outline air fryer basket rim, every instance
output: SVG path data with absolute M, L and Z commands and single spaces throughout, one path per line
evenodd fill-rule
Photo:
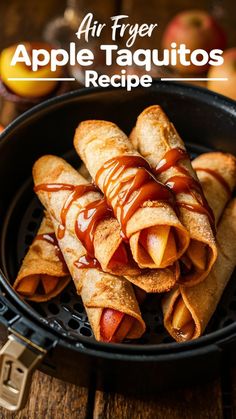
M 181 343 L 169 343 L 154 345 L 137 345 L 109 344 L 98 342 L 89 342 L 85 339 L 81 338 L 74 342 L 68 337 L 57 336 L 64 346 L 70 345 L 75 346 L 77 350 L 83 350 L 83 344 L 87 349 L 91 348 L 92 352 L 98 350 L 104 353 L 114 352 L 118 355 L 124 352 L 127 354 L 148 355 L 169 354 L 192 352 L 208 345 L 233 337 L 236 333 L 236 322 L 217 331 L 212 332 L 193 341 Z M 22 125 L 45 114 L 45 112 L 50 112 L 68 103 L 73 103 L 78 97 L 104 93 L 118 91 L 114 88 L 93 88 L 89 89 L 82 89 L 67 93 L 55 98 L 50 99 L 40 104 L 35 106 L 20 116 L 7 127 L 0 136 L 0 148 L 8 138 L 8 135 L 16 130 Z M 155 81 L 150 89 L 152 92 L 157 90 L 166 91 L 183 95 L 184 92 L 185 97 L 197 96 L 201 101 L 210 105 L 215 104 L 220 109 L 225 110 L 236 118 L 236 107 L 235 102 L 222 96 L 206 90 L 206 89 L 195 86 L 190 86 L 176 83 Z M 12 288 L 4 274 L 0 271 L 0 281 L 6 292 L 20 309 L 22 315 L 27 317 L 36 322 L 42 330 L 46 329 L 51 333 L 58 335 L 57 331 L 51 329 L 43 320 L 40 315 L 33 310 L 29 305 L 22 300 Z M 79 341 L 82 345 L 76 345 Z
M 0 142 L 6 140 L 8 134 L 26 120 L 39 115 L 43 111 L 49 111 L 53 108 L 56 108 L 66 104 L 81 96 L 89 96 L 98 93 L 103 93 L 119 91 L 125 91 L 125 88 L 119 88 L 109 87 L 105 88 L 97 87 L 92 87 L 90 88 L 83 88 L 68 92 L 56 97 L 53 97 L 42 102 L 34 106 L 20 115 L 9 124 L 0 134 Z M 183 89 L 185 97 L 192 97 L 193 94 L 206 103 L 211 104 L 217 103 L 217 106 L 222 109 L 226 109 L 232 113 L 232 115 L 236 117 L 236 102 L 222 95 L 209 90 L 203 87 L 168 81 L 160 81 L 156 78 L 150 88 L 137 88 L 134 90 L 144 90 L 151 91 L 154 89 L 158 89 L 170 92 L 177 93 L 183 96 Z

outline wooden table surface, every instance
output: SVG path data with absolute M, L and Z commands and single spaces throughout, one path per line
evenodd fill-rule
M 92 418 L 97 419 L 200 419 L 236 418 L 236 367 L 231 369 L 223 371 L 223 376 L 213 381 L 192 387 L 156 393 L 153 397 L 144 397 L 140 394 L 130 397 L 110 392 L 102 392 L 93 388 L 79 387 L 51 377 L 39 371 L 34 373 L 28 401 L 24 409 L 17 413 L 11 413 L 0 407 L 0 419 L 52 419 L 88 419 Z M 0 327 L 0 341 L 2 345 L 6 338 L 6 331 Z

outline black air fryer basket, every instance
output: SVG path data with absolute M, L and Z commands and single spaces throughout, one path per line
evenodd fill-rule
M 150 104 L 160 104 L 174 123 L 193 156 L 214 149 L 226 151 L 236 154 L 236 106 L 234 102 L 199 88 L 157 81 L 150 89 L 135 89 L 131 92 L 115 89 L 96 89 L 76 91 L 45 102 L 22 115 L 5 130 L 0 139 L 0 265 L 2 272 L 0 276 L 0 322 L 8 328 L 9 338 L 1 353 L 0 404 L 14 411 L 24 405 L 32 372 L 37 367 L 49 374 L 80 385 L 86 385 L 99 379 L 98 386 L 126 393 L 143 389 L 148 392 L 196 382 L 217 375 L 225 359 L 231 362 L 236 345 L 236 283 L 233 277 L 203 337 L 191 342 L 176 344 L 163 329 L 160 307 L 160 296 L 150 295 L 142 308 L 143 316 L 147 324 L 147 332 L 140 340 L 121 344 L 104 344 L 95 341 L 80 298 L 76 294 L 72 282 L 59 296 L 48 302 L 39 304 L 24 302 L 11 288 L 22 259 L 36 232 L 43 214 L 42 207 L 33 192 L 31 173 L 33 164 L 38 157 L 48 153 L 64 157 L 76 167 L 81 163 L 74 152 L 72 144 L 75 128 L 80 121 L 86 119 L 103 119 L 115 122 L 128 134 L 131 130 L 139 113 Z

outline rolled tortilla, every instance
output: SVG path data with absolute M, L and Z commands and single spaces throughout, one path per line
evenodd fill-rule
M 67 285 L 71 279 L 67 268 L 59 248 L 55 237 L 54 230 L 51 220 L 47 214 L 41 224 L 37 234 L 24 259 L 16 279 L 12 287 L 24 298 L 33 301 L 40 302 L 47 301 L 59 294 Z
M 185 341 L 197 338 L 202 335 L 218 304 L 225 288 L 234 270 L 236 263 L 236 199 L 233 199 L 226 208 L 219 224 L 217 233 L 218 251 L 218 257 L 210 273 L 205 281 L 191 288 L 182 286 L 170 292 L 163 301 L 164 325 L 171 335 L 176 341 Z
M 236 184 L 236 157 L 230 154 L 219 152 L 208 152 L 200 155 L 192 161 L 192 166 L 197 174 L 199 180 L 202 186 L 205 196 L 213 211 L 215 219 L 217 225 L 224 209 L 231 196 Z
M 151 269 L 143 270 L 140 274 L 135 276 L 125 275 L 125 278 L 129 280 L 133 284 L 148 293 L 162 293 L 171 290 L 176 284 L 179 278 L 180 272 L 179 265 L 178 261 L 172 265 L 166 268 L 160 269 Z
M 99 217 L 91 228 L 90 234 L 85 237 L 90 247 L 92 246 L 91 252 L 94 252 L 94 256 L 100 263 L 103 270 L 114 274 L 121 275 L 125 273 L 130 275 L 139 274 L 140 270 L 134 264 L 128 254 L 128 246 L 125 245 L 122 240 L 118 223 L 109 210 L 100 192 L 63 159 L 55 156 L 48 155 L 40 158 L 35 164 L 33 170 L 33 175 L 37 194 L 42 203 L 51 215 L 71 233 L 77 235 L 76 226 L 79 214 L 82 219 L 81 211 L 88 206 L 90 213 L 95 209 Z M 86 223 L 89 218 L 89 211 L 83 213 L 83 224 L 81 228 L 87 228 Z M 44 185 L 52 185 L 53 191 L 45 190 Z M 82 187 L 81 194 L 77 187 Z M 64 221 L 61 220 L 64 211 Z M 43 185 L 42 190 L 39 185 Z M 90 237 L 92 237 L 92 244 L 90 238 Z M 56 190 L 59 184 L 58 190 Z M 85 247 L 84 252 L 86 253 Z
M 62 255 L 60 255 L 60 250 L 57 244 L 53 227 L 51 220 L 47 212 L 42 221 L 40 227 L 36 236 L 22 263 L 22 265 L 15 281 L 13 287 L 23 298 L 38 302 L 47 301 L 59 294 L 67 285 L 70 280 L 70 276 Z M 89 180 L 90 176 L 84 164 L 81 164 L 79 170 L 80 174 Z M 41 256 L 45 254 L 45 258 L 43 260 Z M 58 265 L 58 256 L 61 263 Z
M 128 253 L 128 261 L 126 256 L 122 259 L 123 253 L 121 252 L 121 257 L 117 257 L 117 249 L 123 245 L 119 225 L 116 219 L 111 216 L 100 221 L 97 225 L 94 236 L 94 255 L 100 263 L 103 270 L 115 274 L 124 275 L 131 282 L 147 292 L 162 292 L 170 290 L 175 285 L 179 275 L 179 270 L 177 265 L 170 268 L 152 270 L 151 272 L 145 271 L 141 271 L 133 261 L 126 245 L 125 249 Z M 53 184 L 62 183 L 68 185 L 79 185 L 82 183 L 88 186 L 88 182 L 80 175 L 67 163 L 63 159 L 53 156 L 44 156 L 37 161 L 34 167 L 33 174 L 36 185 L 48 183 Z M 38 191 L 38 195 L 42 203 L 57 221 L 61 222 L 61 217 L 62 209 L 70 196 L 71 191 L 48 192 Z M 70 208 L 66 217 L 66 227 L 71 233 L 75 235 L 75 224 L 79 213 L 83 207 L 97 199 L 101 200 L 102 196 L 98 190 L 87 193 L 84 197 L 75 200 Z M 84 247 L 84 255 L 87 251 Z
M 163 111 L 160 106 L 155 105 L 145 109 L 139 116 L 135 128 L 131 134 L 131 140 L 138 148 L 143 156 L 147 159 L 158 179 L 172 189 L 176 197 L 180 220 L 190 233 L 190 241 L 189 246 L 185 254 L 181 260 L 181 282 L 187 286 L 192 286 L 204 280 L 210 271 L 217 257 L 217 249 L 213 231 L 215 227 L 213 214 L 202 192 L 201 186 L 195 173 L 192 168 L 191 163 L 183 142 L 179 136 L 173 125 Z
M 164 322 L 165 326 L 171 335 L 175 338 L 180 335 L 175 332 L 173 325 L 173 318 L 175 323 L 181 330 L 186 323 L 190 323 L 191 327 L 196 329 L 192 336 L 198 337 L 204 330 L 205 325 L 202 329 L 199 327 L 201 317 L 209 320 L 214 312 L 212 303 L 208 303 L 211 301 L 211 293 L 210 289 L 215 286 L 210 283 L 215 279 L 210 273 L 208 278 L 202 283 L 191 288 L 181 286 L 166 295 L 163 306 L 164 316 Z M 197 169 L 197 174 L 201 182 L 205 196 L 211 206 L 217 222 L 218 222 L 223 211 L 233 192 L 236 182 L 236 161 L 235 157 L 229 154 L 225 154 L 220 152 L 214 152 L 210 153 L 205 153 L 194 159 L 192 163 L 193 167 Z M 215 295 L 219 300 L 223 291 L 220 287 Z M 191 338 L 191 331 L 184 339 L 187 340 Z M 223 287 L 224 276 L 220 285 Z M 180 337 L 183 340 L 183 330 Z M 198 314 L 201 308 L 202 314 Z M 200 305 L 199 301 L 204 301 Z M 228 282 L 226 277 L 225 283 Z M 206 289 L 204 286 L 206 281 Z M 196 292 L 196 297 L 193 296 Z M 224 237 L 228 240 L 227 236 Z
M 84 163 L 82 163 L 79 168 L 78 170 L 81 176 L 83 176 L 88 182 L 92 182 L 92 179 Z
M 95 336 L 98 341 L 113 342 L 120 342 L 126 339 L 136 339 L 142 336 L 145 330 L 145 324 L 142 318 L 132 285 L 127 280 L 122 277 L 118 277 L 94 268 L 87 268 L 79 267 L 78 263 L 84 256 L 84 248 L 80 241 L 66 229 L 63 239 L 57 236 L 58 242 L 68 267 L 76 288 L 77 292 L 81 297 L 87 313 L 89 321 Z M 52 220 L 56 234 L 58 233 L 59 222 L 53 217 Z
M 173 208 L 173 197 L 169 190 L 160 183 L 155 181 L 154 177 L 150 174 L 150 168 L 147 162 L 133 148 L 127 137 L 115 124 L 105 121 L 84 121 L 77 128 L 74 139 L 74 146 L 85 164 L 96 183 L 103 192 L 107 200 L 120 224 L 123 234 L 129 242 L 134 259 L 141 268 L 164 268 L 174 263 L 185 251 L 188 246 L 189 240 L 189 234 L 178 219 Z

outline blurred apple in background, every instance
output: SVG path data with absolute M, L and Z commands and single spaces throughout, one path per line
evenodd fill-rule
M 4 128 L 0 123 L 0 134 L 4 129 Z
M 207 13 L 207 12 L 199 10 L 188 10 L 190 11 L 185 11 L 178 14 L 169 22 L 164 32 L 162 42 L 163 48 L 169 49 L 172 42 L 176 43 L 178 48 L 181 43 L 186 45 L 186 47 L 192 51 L 196 49 L 203 49 L 208 52 L 213 49 L 224 49 L 226 46 L 226 36 L 223 30 L 212 16 Z M 189 74 L 200 73 L 206 71 L 209 66 L 196 66 L 192 65 L 188 66 L 184 66 L 177 62 L 176 68 L 180 73 Z
M 224 61 L 222 65 L 217 67 L 215 66 L 210 68 L 208 73 L 208 77 L 213 78 L 228 78 L 228 81 L 224 81 L 208 80 L 207 85 L 208 88 L 216 92 L 227 96 L 232 99 L 236 100 L 236 46 L 235 48 L 231 48 L 225 51 L 223 55 Z
M 56 78 L 62 77 L 63 72 L 62 67 L 57 67 L 57 71 L 52 72 L 49 64 L 39 67 L 38 71 L 33 71 L 31 67 L 26 65 L 22 62 L 18 62 L 13 66 L 11 65 L 11 61 L 16 50 L 17 44 L 16 44 L 2 50 L 0 57 L 0 69 L 1 81 L 13 92 L 21 97 L 34 98 L 39 98 L 47 95 L 53 91 L 59 83 L 55 80 L 51 80 L 42 82 L 36 80 L 18 81 L 8 79 L 11 78 L 15 78 L 19 77 L 26 78 Z M 49 52 L 52 50 L 53 46 L 43 42 L 23 42 L 20 44 L 24 45 L 27 52 L 30 58 L 33 49 L 44 49 Z

